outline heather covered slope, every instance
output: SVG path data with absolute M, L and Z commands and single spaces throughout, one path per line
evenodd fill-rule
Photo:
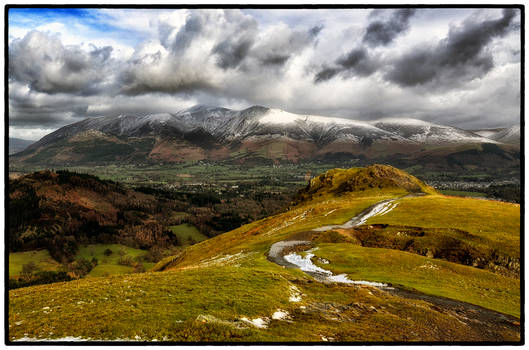
M 149 248 L 155 245 L 165 246 L 177 243 L 175 237 L 166 225 L 160 224 L 168 221 L 174 209 L 174 203 L 168 200 L 132 190 L 111 181 L 102 180 L 94 176 L 63 171 L 41 171 L 10 180 L 9 187 L 9 226 L 8 231 L 10 252 L 37 249 L 47 249 L 55 260 L 60 262 L 72 259 L 76 253 L 80 244 L 99 243 L 122 243 L 140 248 Z
M 187 248 L 180 254 L 162 261 L 149 273 L 93 279 L 18 289 L 9 293 L 9 340 L 42 338 L 113 339 L 159 341 L 519 341 L 520 281 L 513 264 L 494 269 L 501 261 L 489 261 L 490 266 L 480 266 L 459 257 L 435 255 L 452 244 L 464 243 L 475 250 L 494 248 L 498 255 L 516 258 L 516 245 L 519 241 L 519 205 L 468 199 L 463 203 L 437 194 L 418 180 L 397 170 L 382 166 L 374 166 L 366 169 L 334 170 L 321 178 L 333 180 L 317 184 L 311 196 L 322 192 L 326 195 L 302 198 L 287 211 L 252 223 Z M 388 284 L 394 289 L 367 284 L 325 282 L 294 267 L 283 267 L 270 258 L 270 247 L 281 241 L 300 241 L 304 243 L 284 252 L 302 257 L 314 254 L 311 263 L 334 274 L 345 274 L 349 279 Z M 392 200 L 391 205 L 369 217 L 367 223 L 347 229 L 315 230 L 328 225 L 340 225 L 384 200 Z M 364 191 L 353 191 L 363 179 L 371 179 L 376 186 Z M 422 247 L 406 244 L 400 245 L 389 238 L 417 239 Z M 503 227 L 500 239 L 495 236 L 502 220 L 510 224 Z M 420 201 L 433 201 L 429 206 L 413 206 Z M 394 181 L 385 181 L 384 173 L 395 175 Z M 399 230 L 380 233 L 381 228 Z M 484 231 L 485 224 L 490 222 L 490 229 Z M 464 221 L 461 214 L 473 219 Z M 497 218 L 491 220 L 491 209 Z

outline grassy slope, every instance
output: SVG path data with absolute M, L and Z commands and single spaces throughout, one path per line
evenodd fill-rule
M 371 224 L 407 225 L 431 228 L 454 228 L 469 232 L 477 238 L 469 237 L 469 241 L 473 241 L 476 244 L 483 244 L 504 254 L 518 258 L 520 253 L 520 206 L 516 204 L 487 200 L 440 196 L 427 196 L 425 197 L 414 197 L 402 199 L 396 209 L 383 216 L 374 217 L 367 221 Z
M 255 222 L 185 249 L 182 254 L 159 265 L 158 269 L 170 268 L 165 272 L 115 276 L 25 288 L 10 292 L 10 337 L 58 337 L 72 335 L 100 339 L 129 338 L 194 341 L 203 340 L 253 341 L 258 340 L 297 340 L 320 341 L 323 336 L 345 341 L 358 340 L 399 340 L 482 339 L 466 325 L 457 323 L 451 315 L 436 311 L 423 301 L 401 299 L 369 288 L 335 284 L 327 285 L 317 283 L 299 270 L 282 268 L 266 259 L 266 254 L 271 244 L 295 233 L 325 225 L 344 222 L 370 205 L 404 192 L 391 190 L 365 193 L 369 197 L 347 196 L 323 196 L 311 202 L 299 205 L 287 212 Z M 462 293 L 452 293 L 453 297 L 470 302 L 483 299 L 501 311 L 516 314 L 516 280 L 504 278 L 479 269 L 412 255 L 403 252 L 379 249 L 380 258 L 389 261 L 377 276 L 368 254 L 360 254 L 367 264 L 362 273 L 385 282 L 392 282 L 426 292 L 435 290 L 435 285 L 446 279 L 461 282 Z M 267 329 L 236 329 L 227 324 L 241 318 L 269 317 L 277 309 L 287 310 L 294 318 L 295 322 L 272 320 Z M 332 255 L 333 248 L 366 251 L 349 243 L 325 245 L 332 270 L 359 273 L 349 270 L 358 261 L 340 264 L 340 258 L 345 262 L 358 256 L 347 253 Z M 444 267 L 434 274 L 424 273 L 424 279 L 418 279 L 405 269 L 407 263 L 413 268 L 423 261 Z M 441 207 L 443 215 L 458 216 L 461 205 Z M 513 243 L 519 233 L 515 225 L 508 225 L 504 233 Z M 302 302 L 288 302 L 294 286 L 302 296 Z M 415 220 L 426 212 L 416 205 L 408 215 Z M 199 315 L 209 315 L 219 318 L 222 322 L 201 322 Z M 465 289 L 463 282 L 480 281 L 478 286 Z M 397 209 L 417 203 L 404 198 Z M 471 206 L 478 210 L 485 201 L 474 200 Z M 505 339 L 516 340 L 518 335 L 506 332 Z M 505 293 L 490 290 L 501 284 Z M 430 224 L 435 226 L 438 215 L 433 215 Z M 443 201 L 444 197 L 432 196 L 433 201 Z M 519 221 L 519 217 L 508 215 L 509 220 Z M 489 294 L 482 298 L 484 288 L 489 288 Z M 392 219 L 391 212 L 380 218 Z M 430 210 L 440 210 L 433 203 Z M 355 322 L 338 322 L 348 318 Z M 500 205 L 498 213 L 505 212 Z
M 433 312 L 425 303 L 418 301 L 411 303 L 389 296 L 384 299 L 366 289 L 338 285 L 328 286 L 310 283 L 308 279 L 298 278 L 296 274 L 266 263 L 261 256 L 251 267 L 242 267 L 224 266 L 205 267 L 198 273 L 193 270 L 185 270 L 110 277 L 39 286 L 12 292 L 10 297 L 17 301 L 11 305 L 10 316 L 10 335 L 14 340 L 25 334 L 29 337 L 49 338 L 73 335 L 94 339 L 170 340 L 181 341 L 321 341 L 323 336 L 345 341 L 364 340 L 386 340 L 435 339 L 425 321 L 426 317 L 433 317 L 436 323 L 449 329 L 453 319 L 448 315 Z M 238 329 L 228 325 L 239 318 L 269 317 L 278 309 L 287 311 L 296 318 L 296 322 L 272 320 L 267 329 L 260 330 L 255 328 Z M 341 304 L 355 304 L 354 308 L 341 313 L 330 312 L 323 317 L 318 313 L 310 312 L 310 304 L 323 303 L 336 305 Z M 289 302 L 291 288 L 296 288 L 304 295 L 300 303 Z M 376 313 L 370 307 L 379 308 L 389 300 L 393 307 L 382 313 Z M 461 327 L 453 332 L 457 336 L 463 336 L 468 329 Z M 344 323 L 330 319 L 337 317 L 356 321 Z M 218 322 L 202 322 L 201 315 L 211 319 L 217 318 Z M 309 312 L 302 313 L 299 307 L 304 305 Z M 399 321 L 400 316 L 406 319 L 405 323 Z M 42 297 L 53 294 L 53 299 Z
M 347 273 L 350 279 L 357 280 L 379 281 L 401 286 L 408 289 L 415 289 L 426 294 L 447 297 L 453 299 L 460 300 L 519 317 L 520 313 L 520 280 L 507 277 L 487 271 L 440 260 L 431 259 L 411 253 L 379 248 L 368 248 L 347 244 L 321 244 L 315 253 L 318 257 L 330 260 L 330 265 L 319 265 L 326 269 L 330 269 L 336 273 Z

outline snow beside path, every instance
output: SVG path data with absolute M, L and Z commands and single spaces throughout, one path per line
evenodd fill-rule
M 379 287 L 387 287 L 387 284 L 375 282 L 363 281 L 356 281 L 348 279 L 346 274 L 333 275 L 331 271 L 321 268 L 313 264 L 312 259 L 315 255 L 311 253 L 306 254 L 304 257 L 296 253 L 291 253 L 284 256 L 285 260 L 299 267 L 302 271 L 315 273 L 319 273 L 325 275 L 327 280 L 333 282 L 352 284 L 361 285 L 365 285 Z

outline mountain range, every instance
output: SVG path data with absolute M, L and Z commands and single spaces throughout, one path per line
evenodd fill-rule
M 174 162 L 201 160 L 233 160 L 243 162 L 259 159 L 294 162 L 331 157 L 338 155 L 349 157 L 357 156 L 375 159 L 392 155 L 412 154 L 429 149 L 467 145 L 474 147 L 483 144 L 490 144 L 509 149 L 520 145 L 520 127 L 490 130 L 469 131 L 453 127 L 440 125 L 415 119 L 390 118 L 367 122 L 343 118 L 295 114 L 277 109 L 255 106 L 240 111 L 201 105 L 173 113 L 167 113 L 139 116 L 126 115 L 91 118 L 63 127 L 47 135 L 21 152 L 12 157 L 12 161 L 33 164 L 62 165 L 113 162 L 127 163 Z

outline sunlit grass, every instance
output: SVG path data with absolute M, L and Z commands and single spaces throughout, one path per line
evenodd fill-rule
M 500 253 L 519 258 L 520 250 L 520 206 L 516 204 L 495 201 L 441 196 L 425 196 L 400 199 L 397 207 L 386 215 L 374 217 L 368 220 L 368 224 L 382 224 L 415 226 L 429 228 L 449 228 L 462 230 L 479 237 L 491 248 L 496 250 Z
M 445 297 L 470 303 L 519 317 L 520 313 L 520 283 L 519 279 L 507 277 L 484 270 L 440 260 L 428 258 L 414 254 L 389 249 L 360 247 L 355 245 L 343 244 L 318 244 L 319 249 L 315 252 L 316 256 L 329 260 L 331 264 L 319 265 L 337 274 L 342 273 L 347 273 L 350 279 L 390 283 L 427 294 Z

